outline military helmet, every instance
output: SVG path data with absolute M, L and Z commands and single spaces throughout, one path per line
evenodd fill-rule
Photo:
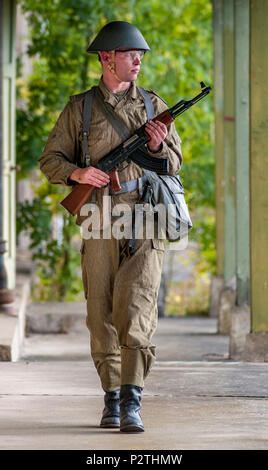
M 98 53 L 98 51 L 109 51 L 114 50 L 120 47 L 127 47 L 146 51 L 150 50 L 148 45 L 141 33 L 135 26 L 129 23 L 122 21 L 114 21 L 109 23 L 102 28 L 88 48 L 86 53 Z

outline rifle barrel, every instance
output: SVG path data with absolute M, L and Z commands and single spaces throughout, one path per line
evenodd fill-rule
M 168 110 L 172 117 L 174 119 L 192 106 L 199 101 L 205 97 L 211 91 L 211 87 L 207 87 L 203 88 L 201 92 L 197 96 L 190 100 L 182 100 Z

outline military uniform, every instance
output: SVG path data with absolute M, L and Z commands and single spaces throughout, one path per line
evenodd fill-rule
M 160 283 L 164 252 L 164 242 L 156 238 L 150 240 L 142 239 L 136 240 L 133 256 L 129 256 L 126 239 L 112 239 L 83 239 L 81 247 L 82 272 L 85 296 L 87 300 L 87 324 L 90 334 L 91 354 L 104 390 L 113 391 L 125 384 L 132 384 L 142 387 L 155 359 L 155 346 L 150 342 L 157 325 L 157 296 Z M 52 184 L 70 185 L 69 177 L 77 167 L 77 155 L 81 159 L 82 127 L 82 111 L 85 94 L 82 93 L 71 98 L 50 134 L 42 155 L 39 160 L 41 170 Z M 120 100 L 106 88 L 101 78 L 99 86 L 105 101 L 111 105 L 118 116 L 132 132 L 147 121 L 143 98 L 134 81 L 124 97 Z M 107 120 L 95 101 L 93 103 L 88 144 L 92 166 L 96 165 L 99 159 L 121 143 L 121 139 Z M 161 151 L 157 153 L 147 152 L 155 158 L 169 158 L 170 174 L 175 174 L 180 168 L 182 160 L 180 141 L 173 122 L 168 129 L 168 134 L 162 145 Z M 119 173 L 120 183 L 142 177 L 142 169 L 132 162 L 128 164 L 122 164 Z M 112 196 L 112 207 L 118 203 L 128 203 L 133 208 L 140 199 L 138 189 L 130 192 Z M 149 91 L 156 115 L 167 109 L 166 103 L 153 92 Z M 98 205 L 101 211 L 103 196 L 109 194 L 109 187 L 95 190 Z M 85 217 L 78 215 L 76 222 L 80 226 Z

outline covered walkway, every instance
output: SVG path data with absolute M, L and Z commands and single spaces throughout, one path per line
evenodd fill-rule
M 104 430 L 98 427 L 103 405 L 103 394 L 96 371 L 89 356 L 88 335 L 81 321 L 77 321 L 84 313 L 75 306 L 75 314 L 69 311 L 69 321 L 64 333 L 32 333 L 25 339 L 20 362 L 0 362 L 0 389 L 0 449 L 12 450 L 21 449 L 83 450 L 164 449 L 180 450 L 189 449 L 267 449 L 268 443 L 268 363 L 237 362 L 228 360 L 228 336 L 217 334 L 216 319 L 194 317 L 184 318 L 161 318 L 153 341 L 157 346 L 157 361 L 145 383 L 142 404 L 142 415 L 146 433 L 126 435 L 115 429 Z M 54 314 L 54 322 L 50 320 L 50 325 L 60 324 L 55 316 L 66 315 L 66 309 L 62 303 L 62 310 Z

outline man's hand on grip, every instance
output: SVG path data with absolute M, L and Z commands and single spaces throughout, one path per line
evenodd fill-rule
M 71 179 L 81 184 L 90 184 L 94 186 L 99 188 L 103 186 L 105 186 L 109 183 L 110 179 L 109 175 L 108 175 L 100 170 L 92 166 L 90 166 L 86 168 L 79 168 L 74 171 L 70 176 L 70 180 Z

